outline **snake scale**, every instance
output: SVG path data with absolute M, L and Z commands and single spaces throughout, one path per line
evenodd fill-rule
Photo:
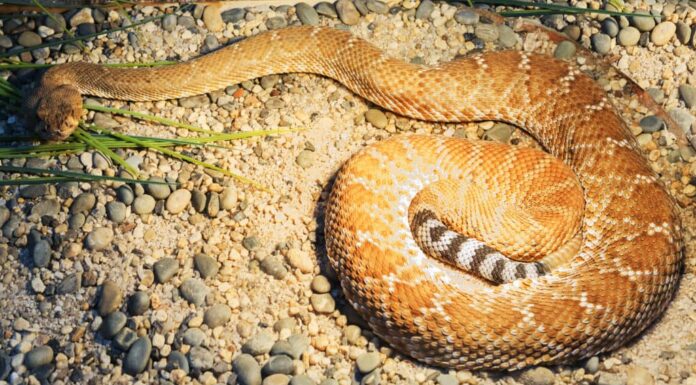
M 81 94 L 135 101 L 172 99 L 199 94 L 269 74 L 299 72 L 331 77 L 367 100 L 406 117 L 436 122 L 503 121 L 522 127 L 549 152 L 435 136 L 403 135 L 382 141 L 355 154 L 339 171 L 327 203 L 324 229 L 329 260 L 337 272 L 346 298 L 370 324 L 374 332 L 400 351 L 428 364 L 464 369 L 517 369 L 530 365 L 569 362 L 617 348 L 642 331 L 664 311 L 676 289 L 682 263 L 680 227 L 675 205 L 637 148 L 635 141 L 602 89 L 572 64 L 541 55 L 512 51 L 478 54 L 429 68 L 391 58 L 372 45 L 344 31 L 320 27 L 295 27 L 263 33 L 185 63 L 157 68 L 119 69 L 78 62 L 51 67 L 26 102 L 29 121 L 48 138 L 59 139 L 69 135 L 82 115 Z M 549 259 L 563 260 L 553 267 Z

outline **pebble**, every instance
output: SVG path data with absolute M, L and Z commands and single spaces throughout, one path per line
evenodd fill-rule
M 601 23 L 601 31 L 611 37 L 616 37 L 619 32 L 619 26 L 617 22 L 613 19 L 611 18 L 605 18 Z
M 505 48 L 511 48 L 515 46 L 520 41 L 517 35 L 509 26 L 505 25 L 499 25 L 498 28 L 499 36 L 498 40 L 501 45 Z
M 42 39 L 40 35 L 32 31 L 23 31 L 18 38 L 18 43 L 25 47 L 33 47 L 42 44 Z
M 116 191 L 116 196 L 119 201 L 127 205 L 128 205 L 132 204 L 135 197 L 133 191 L 129 186 L 125 185 L 119 187 Z
M 607 54 L 611 49 L 611 39 L 608 35 L 601 33 L 596 33 L 591 36 L 591 42 L 593 47 L 595 51 L 601 54 Z
M 220 203 L 220 199 L 219 194 L 218 194 L 214 192 L 210 192 L 208 195 L 207 203 L 206 208 L 206 213 L 211 217 L 215 217 L 219 213 Z
M 115 311 L 107 316 L 101 326 L 100 331 L 105 338 L 110 339 L 116 335 L 126 326 L 127 318 L 125 314 L 119 311 Z
M 269 353 L 275 342 L 274 336 L 266 332 L 261 332 L 243 344 L 242 348 L 242 352 L 243 352 L 254 356 Z
M 368 10 L 377 14 L 387 14 L 387 13 L 389 9 L 388 5 L 384 2 L 379 0 L 367 0 L 366 2 L 366 6 Z
M 359 372 L 363 374 L 369 373 L 375 370 L 381 363 L 380 354 L 377 352 L 367 352 L 369 353 L 364 353 L 357 357 L 356 362 L 356 366 Z
M 358 23 L 360 19 L 360 14 L 354 4 L 351 0 L 338 0 L 335 4 L 338 16 L 343 23 L 347 25 L 354 25 Z
M 304 25 L 319 25 L 319 16 L 317 12 L 313 7 L 306 3 L 300 2 L 295 5 L 297 17 Z
M 269 30 L 273 30 L 283 28 L 287 26 L 287 22 L 284 17 L 275 16 L 277 17 L 272 17 L 268 19 L 267 20 L 265 24 L 266 24 L 266 26 Z
M 192 369 L 196 369 L 202 371 L 212 369 L 214 361 L 214 356 L 208 349 L 198 346 L 196 347 L 192 347 L 188 353 L 189 363 Z
M 92 15 L 92 10 L 89 8 L 83 8 L 71 17 L 69 23 L 71 27 L 77 27 L 82 24 L 89 23 L 93 23 L 95 22 Z
M 682 44 L 686 45 L 690 42 L 692 34 L 692 32 L 691 27 L 687 24 L 681 21 L 680 21 L 676 23 L 676 34 L 677 38 Z
M 630 366 L 627 371 L 627 376 L 626 385 L 655 385 L 655 380 L 651 373 L 646 369 L 642 367 L 638 366 Z
M 97 307 L 99 315 L 103 317 L 113 312 L 119 308 L 123 299 L 123 294 L 121 290 L 118 285 L 114 281 L 106 280 L 102 285 L 102 289 L 99 302 Z
M 51 258 L 51 246 L 47 240 L 41 240 L 36 243 L 32 249 L 32 259 L 35 266 L 40 268 L 47 267 L 50 262 Z
M 9 356 L 4 352 L 0 349 L 0 381 L 4 381 L 10 374 L 12 371 L 11 360 Z
M 130 348 L 123 362 L 123 368 L 126 373 L 133 375 L 143 372 L 146 367 L 149 360 L 152 348 L 151 342 L 147 336 L 142 336 L 135 341 Z
M 320 294 L 328 293 L 331 289 L 331 285 L 329 281 L 325 276 L 321 275 L 317 275 L 312 281 L 310 286 L 313 292 Z
M 155 199 L 150 195 L 144 194 L 139 196 L 134 199 L 132 208 L 134 213 L 141 215 L 150 214 L 154 210 L 156 203 Z
M 151 303 L 150 297 L 148 293 L 142 291 L 138 291 L 131 295 L 128 302 L 128 310 L 129 314 L 135 316 L 144 314 L 149 308 Z
M 598 373 L 596 384 L 599 385 L 626 385 L 626 382 L 617 374 L 602 371 Z
M 36 276 L 31 280 L 30 284 L 32 289 L 35 293 L 44 293 L 46 289 L 46 287 L 42 280 L 40 276 Z
M 122 202 L 117 201 L 113 201 L 106 204 L 106 208 L 107 216 L 110 220 L 116 223 L 122 223 L 126 219 L 127 209 L 126 205 Z
M 54 357 L 53 349 L 49 346 L 43 345 L 34 348 L 30 351 L 24 356 L 24 364 L 29 370 L 51 363 Z
M 387 127 L 388 120 L 385 114 L 381 110 L 375 109 L 369 109 L 365 114 L 365 119 L 375 127 L 379 129 L 383 129 Z
M 440 374 L 436 377 L 436 381 L 438 385 L 459 385 L 459 382 L 456 376 L 448 374 Z
M 7 36 L 2 35 L 1 37 L 0 35 L 0 48 L 4 48 L 7 49 L 13 47 L 12 40 Z
M 181 15 L 183 16 L 179 16 L 177 20 L 177 24 L 185 28 L 192 28 L 196 26 L 196 22 L 195 22 L 194 18 L 188 15 Z
M 12 325 L 14 330 L 18 332 L 29 331 L 30 331 L 31 327 L 31 324 L 25 319 L 20 317 L 15 319 Z
M 263 379 L 262 385 L 288 385 L 290 380 L 290 379 L 287 375 L 281 374 L 274 374 L 267 377 Z
M 641 34 L 639 30 L 634 27 L 630 26 L 622 29 L 619 33 L 617 39 L 617 43 L 625 47 L 631 46 L 635 46 L 639 42 Z
M 113 229 L 109 228 L 102 227 L 93 230 L 86 236 L 85 240 L 85 244 L 86 248 L 90 250 L 97 251 L 105 249 L 109 247 L 114 237 Z
M 187 207 L 191 200 L 191 191 L 184 189 L 178 189 L 169 195 L 166 202 L 166 208 L 170 213 L 175 214 L 181 213 Z
M 665 124 L 663 120 L 659 117 L 654 115 L 650 115 L 645 117 L 640 120 L 639 124 L 643 132 L 649 133 L 656 132 L 664 128 Z
M 183 342 L 188 345 L 193 346 L 198 346 L 202 345 L 205 340 L 206 335 L 201 329 L 197 328 L 189 328 L 183 333 L 182 338 Z
M 32 199 L 41 197 L 48 193 L 48 189 L 47 185 L 43 184 L 39 184 L 35 185 L 32 185 L 22 188 L 19 193 L 20 196 L 26 199 Z
M 176 259 L 166 257 L 162 258 L 153 264 L 153 270 L 155 277 L 159 283 L 165 283 L 169 281 L 172 277 L 178 273 L 179 269 L 179 264 Z
M 222 12 L 221 16 L 224 22 L 229 23 L 236 23 L 245 19 L 246 14 L 246 10 L 243 8 L 234 8 L 229 10 Z
M 165 199 L 170 195 L 171 191 L 168 184 L 164 183 L 147 183 L 145 187 L 146 192 L 156 199 L 158 200 Z M 149 181 L 158 182 L 165 182 L 164 179 L 157 177 L 152 177 Z
M 691 126 L 696 119 L 687 109 L 681 108 L 675 108 L 668 111 L 670 116 L 677 124 L 683 131 L 685 133 L 689 133 Z
M 112 341 L 115 347 L 116 347 L 122 351 L 127 351 L 135 342 L 138 338 L 137 333 L 128 327 L 123 327 L 114 337 Z
M 220 205 L 223 210 L 232 210 L 236 208 L 238 200 L 238 194 L 236 188 L 233 186 L 228 186 L 224 190 L 220 196 Z
M 39 217 L 48 216 L 55 217 L 60 210 L 60 203 L 55 199 L 44 199 L 34 205 L 31 210 L 31 215 L 35 215 Z
M 683 84 L 679 86 L 679 93 L 687 108 L 691 108 L 696 107 L 696 87 L 688 84 Z
M 306 274 L 310 273 L 314 271 L 314 265 L 313 260 L 308 253 L 299 249 L 295 248 L 290 248 L 287 253 L 287 261 L 292 267 L 297 269 Z
M 553 372 L 547 368 L 543 367 L 537 367 L 525 371 L 521 374 L 519 380 L 524 385 L 553 385 L 555 381 L 555 377 Z
M 225 304 L 216 304 L 211 307 L 205 311 L 204 316 L 204 322 L 209 328 L 213 329 L 219 326 L 223 326 L 227 324 L 231 318 L 232 312 L 229 306 Z
M 188 108 L 199 108 L 204 107 L 210 104 L 210 99 L 205 93 L 200 95 L 196 95 L 182 98 L 178 99 L 178 102 L 181 107 Z
M 199 306 L 203 305 L 209 290 L 205 284 L 199 279 L 193 278 L 189 278 L 183 282 L 179 288 L 182 297 L 192 304 Z
M 434 3 L 430 0 L 423 0 L 416 9 L 415 18 L 421 20 L 425 20 L 430 19 L 432 14 L 434 10 Z
M 202 18 L 205 25 L 207 29 L 211 32 L 218 32 L 224 30 L 225 24 L 221 16 L 221 12 L 217 6 L 207 6 L 203 12 Z
M 44 20 L 43 23 L 45 26 L 55 31 L 61 31 L 65 28 L 67 24 L 65 19 L 62 14 L 56 13 L 52 13 L 50 18 L 47 13 L 47 15 Z
M 357 345 L 362 335 L 362 331 L 359 326 L 355 325 L 349 325 L 345 328 L 344 333 L 347 342 L 352 345 Z
M 631 24 L 635 27 L 642 32 L 648 32 L 655 28 L 655 21 L 653 17 L 637 16 L 639 17 L 632 16 L 630 19 Z M 649 14 L 644 11 L 635 11 L 635 13 L 640 14 Z
M 242 354 L 233 361 L 233 368 L 237 376 L 237 382 L 241 385 L 261 385 L 262 381 L 261 370 L 258 363 L 254 357 L 248 354 Z
M 504 123 L 495 123 L 493 127 L 486 131 L 483 136 L 484 140 L 491 140 L 496 141 L 502 143 L 507 143 L 512 135 L 514 127 Z
M 85 192 L 79 195 L 74 199 L 71 205 L 70 210 L 70 214 L 81 213 L 88 214 L 94 207 L 96 203 L 96 198 L 94 194 Z
M 307 150 L 305 149 L 300 152 L 296 158 L 295 161 L 297 165 L 304 169 L 311 167 L 314 163 L 316 156 L 314 151 Z
M 277 355 L 271 357 L 263 367 L 262 370 L 263 375 L 266 376 L 274 374 L 292 374 L 293 370 L 293 362 L 291 358 L 285 355 Z
M 211 34 L 210 34 L 205 37 L 204 41 L 205 47 L 207 51 L 212 51 L 218 48 L 220 44 L 216 36 Z
M 330 294 L 313 294 L 310 298 L 310 302 L 315 312 L 322 314 L 330 313 L 334 311 L 336 306 L 335 301 Z
M 592 374 L 596 373 L 599 369 L 599 358 L 596 356 L 594 356 L 587 360 L 587 361 L 584 366 L 585 371 L 590 374 Z
M 219 269 L 217 261 L 213 258 L 205 254 L 199 253 L 194 256 L 194 264 L 201 277 L 201 278 L 205 279 L 213 277 L 216 275 Z
M 176 28 L 177 22 L 177 16 L 174 14 L 168 14 L 163 18 L 162 23 L 162 29 L 168 32 L 172 32 Z
M 316 12 L 320 15 L 332 18 L 334 19 L 338 17 L 336 10 L 332 3 L 326 2 L 327 1 L 323 1 L 316 4 L 315 7 Z
M 200 191 L 196 189 L 192 190 L 192 195 L 191 204 L 195 211 L 200 213 L 204 211 L 205 210 L 206 200 L 206 196 Z
M 676 31 L 676 26 L 674 23 L 667 21 L 658 24 L 652 31 L 650 36 L 651 42 L 657 46 L 665 45 L 670 42 Z
M 287 275 L 288 271 L 282 262 L 281 258 L 276 255 L 270 255 L 262 260 L 260 267 L 265 273 L 270 275 L 277 279 L 283 279 Z
M 499 37 L 499 31 L 495 24 L 479 24 L 475 26 L 474 35 L 485 42 L 492 42 L 496 41 Z
M 190 371 L 188 360 L 184 354 L 178 351 L 172 351 L 167 358 L 167 368 L 170 372 L 175 369 L 181 369 L 187 375 Z
M 454 14 L 454 19 L 459 23 L 465 25 L 474 25 L 479 23 L 480 18 L 479 14 L 469 9 L 461 9 Z
M 304 374 L 300 374 L 300 375 L 293 376 L 291 380 L 290 381 L 290 385 L 316 385 L 316 382 L 315 382 L 308 376 Z
M 575 55 L 576 51 L 576 47 L 574 43 L 570 42 L 571 41 L 564 40 L 557 45 L 554 51 L 554 57 L 561 59 L 567 59 L 571 58 Z

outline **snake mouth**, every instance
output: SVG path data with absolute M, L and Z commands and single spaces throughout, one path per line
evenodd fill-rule
M 63 140 L 67 138 L 74 132 L 78 125 L 83 113 L 82 104 L 82 98 L 78 90 L 74 86 L 68 85 L 62 85 L 43 92 L 35 108 L 34 129 L 42 138 L 49 140 Z

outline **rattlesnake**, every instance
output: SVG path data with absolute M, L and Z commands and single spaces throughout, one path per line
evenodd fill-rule
M 430 68 L 390 58 L 373 46 L 347 32 L 321 27 L 297 27 L 263 33 L 186 63 L 158 68 L 116 69 L 82 62 L 55 66 L 46 72 L 36 92 L 26 99 L 29 120 L 48 138 L 66 138 L 81 117 L 81 94 L 136 101 L 171 99 L 199 94 L 269 74 L 303 72 L 331 77 L 371 102 L 402 115 L 427 121 L 454 122 L 489 120 L 505 121 L 526 129 L 550 154 L 492 143 L 430 136 L 397 136 L 368 147 L 351 158 L 338 173 L 326 208 L 325 229 L 327 252 L 347 298 L 378 335 L 400 351 L 428 364 L 469 369 L 515 369 L 534 364 L 567 362 L 617 348 L 646 328 L 666 307 L 676 289 L 682 262 L 680 228 L 675 206 L 636 147 L 636 143 L 603 91 L 574 65 L 545 56 L 512 51 L 474 55 Z M 436 254 L 428 259 L 419 245 Z M 548 271 L 554 258 L 563 261 Z

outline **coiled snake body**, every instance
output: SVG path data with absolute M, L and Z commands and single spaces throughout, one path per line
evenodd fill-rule
M 117 69 L 82 63 L 59 65 L 46 72 L 37 91 L 26 100 L 30 121 L 49 138 L 67 137 L 81 116 L 81 94 L 136 101 L 170 99 L 202 93 L 273 73 L 306 72 L 331 77 L 371 102 L 402 115 L 421 120 L 447 122 L 498 120 L 524 127 L 550 154 L 498 144 L 424 136 L 398 136 L 363 149 L 341 168 L 327 204 L 325 230 L 328 255 L 349 301 L 367 319 L 374 331 L 401 352 L 430 364 L 467 369 L 514 369 L 534 364 L 567 362 L 616 348 L 647 327 L 666 307 L 676 289 L 682 261 L 680 230 L 674 204 L 638 151 L 636 143 L 603 91 L 573 65 L 544 56 L 515 52 L 482 54 L 429 68 L 390 58 L 373 46 L 345 32 L 321 27 L 298 27 L 264 33 L 186 63 L 159 68 Z M 565 261 L 550 269 L 555 254 Z

